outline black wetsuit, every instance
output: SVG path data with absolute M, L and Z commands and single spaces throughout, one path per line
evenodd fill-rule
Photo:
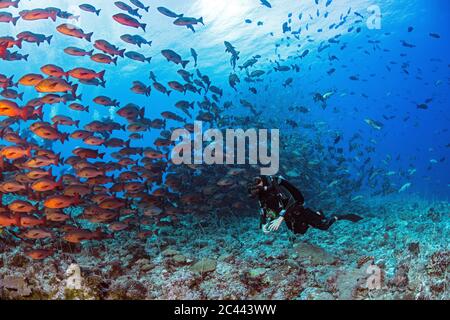
M 322 230 L 328 230 L 334 222 L 338 220 L 337 216 L 326 218 L 323 214 L 304 207 L 304 198 L 301 192 L 286 180 L 280 177 L 273 177 L 271 186 L 260 192 L 258 196 L 261 209 L 261 226 L 279 217 L 281 212 L 285 210 L 284 218 L 288 228 L 296 234 L 305 234 L 309 227 L 316 228 Z

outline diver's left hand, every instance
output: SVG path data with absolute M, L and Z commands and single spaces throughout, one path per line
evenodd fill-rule
M 283 221 L 284 221 L 284 217 L 280 217 L 275 220 L 271 222 L 267 229 L 271 232 L 273 231 L 277 231 L 280 227 Z

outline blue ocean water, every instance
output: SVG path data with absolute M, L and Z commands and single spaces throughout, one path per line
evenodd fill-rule
M 213 83 L 226 91 L 223 101 L 231 100 L 236 106 L 232 112 L 249 112 L 238 103 L 244 97 L 263 111 L 262 118 L 280 118 L 273 125 L 287 131 L 284 119 L 300 119 L 298 114 L 287 111 L 289 106 L 300 105 L 310 106 L 309 118 L 326 122 L 328 129 L 338 132 L 346 139 L 358 131 L 367 142 L 372 138 L 376 153 L 371 155 L 373 163 L 380 163 L 388 157 L 400 157 L 398 161 L 389 161 L 389 171 L 416 169 L 409 192 L 417 192 L 425 196 L 448 197 L 450 176 L 448 157 L 449 153 L 448 112 L 448 6 L 447 1 L 333 1 L 327 8 L 322 0 L 317 6 L 314 1 L 273 1 L 271 9 L 255 1 L 168 1 L 152 1 L 150 12 L 143 12 L 142 22 L 148 23 L 147 32 L 133 30 L 114 21 L 111 16 L 121 11 L 116 6 L 99 1 L 90 1 L 92 5 L 101 10 L 100 16 L 80 10 L 77 3 L 62 0 L 57 7 L 80 18 L 69 21 L 87 32 L 94 32 L 93 39 L 105 39 L 121 48 L 137 51 L 152 59 L 150 64 L 119 58 L 118 66 L 106 66 L 93 62 L 87 57 L 74 57 L 64 54 L 63 49 L 72 45 L 91 51 L 93 43 L 59 34 L 55 29 L 58 24 L 50 20 L 32 21 L 20 20 L 14 28 L 11 24 L 2 24 L 2 34 L 14 35 L 25 30 L 54 36 L 51 45 L 44 43 L 38 47 L 26 44 L 20 53 L 30 55 L 28 61 L 2 62 L 2 73 L 15 75 L 16 79 L 27 73 L 38 72 L 42 64 L 53 63 L 66 70 L 80 66 L 97 70 L 106 70 L 107 88 L 80 86 L 83 102 L 91 107 L 91 113 L 81 113 L 68 109 L 63 105 L 52 105 L 50 115 L 64 114 L 85 121 L 111 115 L 116 119 L 115 110 L 95 105 L 91 100 L 98 95 L 106 95 L 118 100 L 123 105 L 130 102 L 146 107 L 145 115 L 150 118 L 159 117 L 162 111 L 173 110 L 173 105 L 179 98 L 176 93 L 169 97 L 154 91 L 149 97 L 133 94 L 129 89 L 135 79 L 149 84 L 149 72 L 153 71 L 161 84 L 179 78 L 176 74 L 177 66 L 168 63 L 159 51 L 163 49 L 172 49 L 191 61 L 186 70 L 194 72 L 190 49 L 194 47 L 199 57 L 198 66 L 202 73 L 209 75 Z M 287 65 L 297 63 L 301 71 L 273 72 L 263 77 L 263 81 L 255 84 L 258 94 L 253 94 L 246 89 L 252 85 L 241 81 L 237 93 L 228 86 L 228 76 L 233 70 L 229 63 L 229 54 L 225 52 L 224 41 L 229 41 L 240 53 L 239 65 L 254 55 L 262 56 L 256 68 L 271 71 L 278 60 Z M 205 26 L 199 24 L 195 33 L 186 28 L 173 25 L 172 19 L 162 15 L 156 9 L 160 5 L 189 16 L 203 17 Z M 152 46 L 135 47 L 122 41 L 119 36 L 126 33 L 139 34 L 152 41 Z M 366 24 L 371 14 L 366 10 L 375 3 L 381 11 L 381 29 L 368 29 Z M 56 5 L 51 1 L 21 1 L 18 9 L 7 9 L 14 14 L 22 10 Z M 325 111 L 312 102 L 312 93 L 334 91 Z M 378 132 L 363 122 L 367 117 L 384 123 L 384 128 Z M 334 36 L 339 36 L 339 42 L 319 53 L 317 49 Z M 55 148 L 67 151 L 78 145 L 72 142 L 62 146 L 56 143 Z M 427 111 L 415 107 L 427 99 L 432 99 Z M 332 24 L 337 25 L 351 8 L 347 21 L 338 28 L 328 28 Z M 282 24 L 290 20 L 290 32 L 283 33 Z M 294 57 L 308 49 L 310 53 L 303 60 Z M 25 100 L 33 98 L 34 90 L 25 90 Z M 281 85 L 288 78 L 293 78 L 292 84 L 286 88 Z M 414 44 L 414 48 L 403 47 L 401 40 Z M 197 94 L 187 93 L 185 99 L 198 99 Z M 407 181 L 401 176 L 395 178 L 399 186 Z M 325 72 L 332 68 L 337 70 L 330 76 Z M 430 37 L 430 33 L 440 34 L 440 39 Z M 357 75 L 358 81 L 348 80 L 351 75 Z M 386 121 L 383 115 L 396 118 Z M 333 61 L 328 58 L 334 55 L 338 60 Z M 362 32 L 355 32 L 359 25 Z M 300 30 L 298 36 L 291 33 Z M 361 19 L 355 12 L 361 13 Z

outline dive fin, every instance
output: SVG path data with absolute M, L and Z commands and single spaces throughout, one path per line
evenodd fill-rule
M 363 219 L 362 217 L 355 214 L 346 214 L 344 215 L 339 215 L 336 217 L 340 220 L 345 220 L 350 221 L 355 223 L 358 222 Z

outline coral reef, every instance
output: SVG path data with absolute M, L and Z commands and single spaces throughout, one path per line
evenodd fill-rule
M 367 202 L 368 210 L 364 220 L 357 224 L 341 221 L 335 224 L 329 232 L 310 230 L 306 235 L 293 237 L 285 228 L 274 234 L 264 235 L 258 229 L 258 217 L 251 215 L 215 217 L 211 216 L 183 215 L 176 224 L 164 226 L 150 238 L 143 240 L 131 232 L 117 232 L 114 238 L 99 243 L 90 242 L 77 249 L 73 248 L 41 261 L 32 261 L 22 255 L 18 244 L 3 242 L 0 248 L 0 299 L 318 299 L 322 300 L 343 299 L 450 299 L 449 272 L 450 252 L 448 243 L 450 206 L 448 202 L 429 202 L 418 199 L 406 204 L 402 198 L 373 198 Z M 71 281 L 78 271 L 81 283 Z

